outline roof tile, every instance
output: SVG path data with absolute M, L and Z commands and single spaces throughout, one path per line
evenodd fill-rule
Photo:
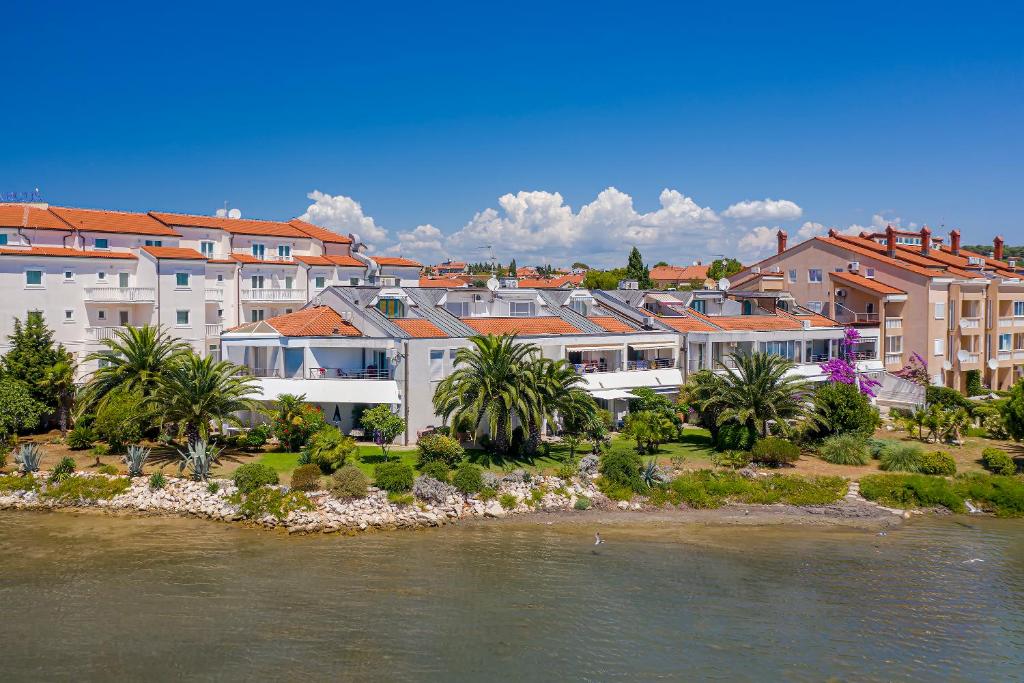
M 279 331 L 282 335 L 290 337 L 317 336 L 361 336 L 360 331 L 350 323 L 344 320 L 339 313 L 329 306 L 321 306 L 305 309 L 288 314 L 268 318 L 265 322 Z
M 448 335 L 430 321 L 425 319 L 416 319 L 409 318 L 405 319 L 393 319 L 392 322 L 415 338 L 433 338 L 448 337 Z
M 503 317 L 461 318 L 462 322 L 482 334 L 490 334 L 501 335 L 510 334 L 533 335 L 558 334 L 580 334 L 580 330 L 564 320 L 555 316 L 541 316 L 537 317 Z
M 71 227 L 56 215 L 45 209 L 27 204 L 0 204 L 0 226 L 37 229 L 48 229 L 70 231 Z
M 147 246 L 142 246 L 143 251 L 158 259 L 193 260 L 207 260 L 204 256 L 196 250 L 189 248 Z
M 100 232 L 164 236 L 179 236 L 181 235 L 148 214 L 100 210 L 83 209 L 59 207 L 49 207 L 51 212 L 76 229 L 89 232 Z
M 858 274 L 847 272 L 832 272 L 828 274 L 833 278 L 861 287 L 880 294 L 887 295 L 906 294 L 906 292 L 897 288 L 881 282 L 875 279 L 867 278 Z
M 67 257 L 72 258 L 97 258 L 135 260 L 136 256 L 130 252 L 112 251 L 78 250 L 59 247 L 32 247 L 30 248 L 0 248 L 0 255 L 9 256 Z

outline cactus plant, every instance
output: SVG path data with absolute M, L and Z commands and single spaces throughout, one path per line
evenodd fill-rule
M 179 465 L 179 473 L 183 473 L 187 468 L 194 481 L 201 481 L 208 479 L 213 464 L 217 463 L 220 451 L 202 439 L 188 445 L 187 453 L 179 451 L 181 458 Z
M 121 459 L 128 465 L 128 476 L 133 477 L 142 476 L 144 465 L 150 454 L 150 449 L 137 445 L 128 446 L 127 452 Z
M 42 451 L 38 445 L 33 443 L 28 443 L 21 446 L 15 458 L 15 462 L 20 464 L 22 473 L 27 473 L 39 471 L 42 455 Z

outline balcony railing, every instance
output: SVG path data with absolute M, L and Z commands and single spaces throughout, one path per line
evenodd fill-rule
M 836 317 L 836 321 L 846 324 L 877 324 L 880 320 L 880 314 L 875 312 L 858 312 L 847 309 L 842 309 L 837 310 Z
M 1016 360 L 1024 360 L 1024 350 L 1014 350 L 1013 355 L 1013 359 Z
M 359 379 L 386 380 L 390 379 L 390 373 L 388 369 L 371 367 L 363 368 L 336 368 L 314 367 L 309 369 L 308 374 L 310 379 Z
M 239 366 L 237 372 L 242 375 L 247 375 L 255 377 L 272 378 L 277 378 L 281 377 L 280 371 L 276 368 L 262 368 L 243 366 Z
M 674 367 L 674 360 L 671 358 L 655 358 L 657 359 L 627 361 L 626 366 L 626 371 L 635 370 L 643 370 L 669 368 Z
M 84 300 L 95 302 L 133 303 L 138 302 L 155 302 L 155 288 L 145 287 L 86 287 L 84 291 Z
M 219 303 L 224 301 L 224 288 L 207 288 L 205 291 L 205 302 Z
M 980 362 L 980 354 L 972 352 L 966 352 L 966 354 L 961 362 L 961 365 L 967 365 L 976 364 Z
M 878 355 L 876 351 L 855 351 L 851 353 L 855 361 L 856 360 L 860 361 L 865 360 L 878 360 Z
M 976 329 L 981 327 L 981 317 L 962 317 L 960 325 L 962 329 Z
M 1002 361 L 1005 360 L 1012 360 L 1013 356 L 1013 352 L 1010 350 L 1001 350 L 997 352 L 998 360 Z
M 102 327 L 91 327 L 87 328 L 87 332 L 91 340 L 100 341 L 114 338 L 118 332 L 125 329 L 123 326 L 104 326 Z
M 888 317 L 885 321 L 885 329 L 902 329 L 902 318 L 898 318 Z
M 207 323 L 205 326 L 206 332 L 206 337 L 219 337 L 222 332 L 223 328 L 223 324 L 217 323 L 211 324 Z
M 248 257 L 252 257 L 257 258 L 262 261 L 288 263 L 294 262 L 294 256 L 280 256 L 276 254 L 271 254 L 255 255 L 248 251 L 242 250 L 244 251 L 236 251 L 232 253 Z
M 305 300 L 305 290 L 297 289 L 269 288 L 261 288 L 257 289 L 241 289 L 241 299 L 245 301 L 268 302 L 301 301 Z
M 902 362 L 902 352 L 898 353 L 885 353 L 885 364 L 888 365 L 898 364 Z

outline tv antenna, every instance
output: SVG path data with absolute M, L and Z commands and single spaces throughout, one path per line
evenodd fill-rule
M 492 270 L 492 275 L 497 267 L 497 260 L 493 250 L 493 246 L 489 244 L 482 246 L 476 248 L 479 250 L 487 250 L 487 255 L 485 259 L 489 264 Z

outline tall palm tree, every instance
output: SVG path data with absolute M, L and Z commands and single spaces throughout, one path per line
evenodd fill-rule
M 239 374 L 237 366 L 227 361 L 216 362 L 212 357 L 201 358 L 195 354 L 188 354 L 165 370 L 151 400 L 167 421 L 177 424 L 183 429 L 190 444 L 194 445 L 201 439 L 208 438 L 212 421 L 238 423 L 234 413 L 258 410 L 258 402 L 248 397 L 258 391 L 256 378 Z
M 526 367 L 530 357 L 539 354 L 539 348 L 533 344 L 516 342 L 514 335 L 497 336 L 488 335 L 470 337 L 471 347 L 457 350 L 455 362 L 456 370 L 439 383 L 433 398 L 435 412 L 455 424 L 466 418 L 475 428 L 486 420 L 495 448 L 501 453 L 507 452 L 513 420 L 517 416 L 524 421 L 531 412 L 531 390 L 528 385 Z
M 784 431 L 787 427 L 787 420 L 805 415 L 804 397 L 810 392 L 810 384 L 805 380 L 787 376 L 795 364 L 779 355 L 758 352 L 751 354 L 730 354 L 735 368 L 724 366 L 725 373 L 718 377 L 718 392 L 703 401 L 702 410 L 718 410 L 717 424 L 733 421 L 752 427 L 763 437 L 768 436 L 769 423 L 776 422 Z
M 86 360 L 99 362 L 100 367 L 91 376 L 85 390 L 83 403 L 93 405 L 101 401 L 115 388 L 140 391 L 144 397 L 150 396 L 158 386 L 162 374 L 189 352 L 188 344 L 170 336 L 159 327 L 146 325 L 141 327 L 130 326 L 118 331 L 113 338 L 100 342 L 105 348 L 89 355 Z
M 581 388 L 586 384 L 584 378 L 576 372 L 575 368 L 565 360 L 556 360 L 539 357 L 532 357 L 526 367 L 527 384 L 523 387 L 530 408 L 525 420 L 528 431 L 528 448 L 531 453 L 536 451 L 540 443 L 541 429 L 544 420 L 556 421 L 560 416 L 569 416 L 578 424 L 582 424 L 590 417 L 596 414 L 596 405 L 590 395 Z
M 76 389 L 75 383 L 76 367 L 73 356 L 68 352 L 61 350 L 61 355 L 57 362 L 47 368 L 41 382 L 42 387 L 48 390 L 55 397 L 59 424 L 62 436 L 66 436 L 68 429 L 68 417 L 74 400 Z

